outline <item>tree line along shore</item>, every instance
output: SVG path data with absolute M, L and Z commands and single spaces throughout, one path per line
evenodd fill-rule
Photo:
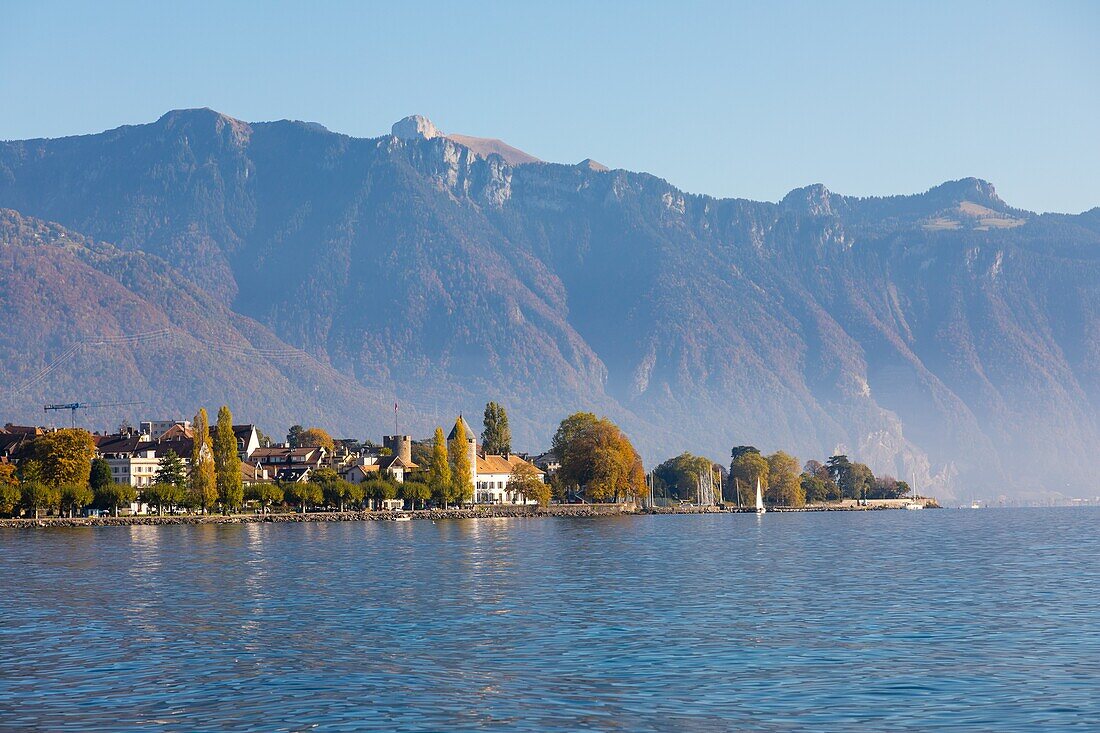
M 501 514 L 507 506 L 522 508 L 522 515 L 547 514 L 550 507 L 609 505 L 628 511 L 734 510 L 752 505 L 759 482 L 767 505 L 777 509 L 848 508 L 908 496 L 910 486 L 889 476 L 876 477 L 868 467 L 841 454 L 803 464 L 783 450 L 767 455 L 751 445 L 733 447 L 729 467 L 687 452 L 668 459 L 647 473 L 630 439 L 610 420 L 582 411 L 563 418 L 551 439 L 550 450 L 536 456 L 513 452 L 507 411 L 495 401 L 486 405 L 480 442 L 461 415 L 448 436 L 439 426 L 430 439 L 414 441 L 403 435 L 392 443 L 402 455 L 370 441 L 334 440 L 325 429 L 292 426 L 285 443 L 276 443 L 255 429 L 263 455 L 288 455 L 286 467 L 272 472 L 261 463 L 251 463 L 228 406 L 222 406 L 212 427 L 204 408 L 190 421 L 180 421 L 173 426 L 191 450 L 183 455 L 144 434 L 130 441 L 155 455 L 155 474 L 120 482 L 105 452 L 118 436 L 103 436 L 78 428 L 22 428 L 9 424 L 0 434 L 13 448 L 0 456 L 0 516 L 16 519 L 74 518 L 104 514 L 182 517 L 341 513 L 444 512 L 437 516 L 462 516 L 464 511 Z M 305 467 L 290 464 L 295 455 L 312 456 Z

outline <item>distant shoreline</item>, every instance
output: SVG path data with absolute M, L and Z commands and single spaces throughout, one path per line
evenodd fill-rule
M 379 521 L 393 521 L 399 516 L 407 516 L 414 520 L 484 519 L 499 518 L 594 517 L 601 516 L 754 513 L 753 509 L 687 506 L 640 508 L 632 504 L 570 504 L 539 507 L 528 505 L 480 506 L 467 508 L 402 511 L 355 511 L 333 512 L 287 512 L 263 514 L 151 515 L 80 517 L 53 517 L 0 519 L 0 527 L 20 528 L 200 525 Z M 768 509 L 768 513 L 900 510 L 902 505 L 873 504 L 868 506 L 849 505 L 818 505 L 796 508 L 777 507 Z M 928 504 L 930 508 L 939 506 L 933 502 Z

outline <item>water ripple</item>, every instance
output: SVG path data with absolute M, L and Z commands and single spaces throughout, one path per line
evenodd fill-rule
M 0 730 L 117 731 L 605 730 L 609 731 L 816 730 L 1100 730 L 1100 574 L 1096 511 L 1008 510 L 742 516 L 679 516 L 600 519 L 136 527 L 0 532 Z

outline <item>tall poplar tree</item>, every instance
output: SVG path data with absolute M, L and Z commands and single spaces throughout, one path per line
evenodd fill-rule
M 428 482 L 432 495 L 443 507 L 447 508 L 450 493 L 451 481 L 451 472 L 447 452 L 447 443 L 442 428 L 437 427 L 435 431 L 429 466 Z
M 473 500 L 473 488 L 472 469 L 469 452 L 469 438 L 467 434 L 464 421 L 460 418 L 456 421 L 455 436 L 448 444 L 448 450 L 451 467 L 451 500 L 459 504 Z
M 192 492 L 203 513 L 207 513 L 207 508 L 215 503 L 218 498 L 212 447 L 209 431 L 208 416 L 205 408 L 201 408 L 193 422 L 193 445 L 190 480 Z
M 481 438 L 482 445 L 486 454 L 506 454 L 511 453 L 511 434 L 507 414 L 503 406 L 492 401 L 486 405 L 483 422 L 484 428 Z
M 219 409 L 213 444 L 213 454 L 218 498 L 227 512 L 237 509 L 243 504 L 244 497 L 240 458 L 237 447 L 237 442 L 232 425 L 232 415 L 228 407 L 224 405 Z

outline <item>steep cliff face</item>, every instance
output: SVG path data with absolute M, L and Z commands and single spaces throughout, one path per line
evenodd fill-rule
M 0 204 L 160 259 L 211 307 L 251 320 L 377 395 L 395 394 L 424 417 L 409 429 L 424 433 L 442 417 L 498 398 L 510 406 L 519 445 L 542 448 L 562 414 L 592 408 L 624 423 L 651 462 L 688 448 L 722 460 L 731 444 L 750 442 L 811 457 L 842 450 L 935 491 L 980 492 L 1078 487 L 1090 474 L 1085 458 L 1100 437 L 1096 422 L 1098 325 L 1096 271 L 1100 240 L 1097 209 L 1077 217 L 1036 215 L 1008 207 L 986 181 L 951 181 L 920 195 L 860 199 L 834 194 L 819 184 L 794 191 L 777 204 L 689 195 L 652 176 L 590 165 L 510 164 L 441 135 L 427 120 L 403 120 L 389 137 L 356 140 L 303 122 L 243 123 L 203 109 L 170 113 L 157 122 L 79 138 L 0 143 Z M 337 419 L 337 429 L 364 432 L 384 429 L 370 420 Z M 207 377 L 195 375 L 197 396 Z

